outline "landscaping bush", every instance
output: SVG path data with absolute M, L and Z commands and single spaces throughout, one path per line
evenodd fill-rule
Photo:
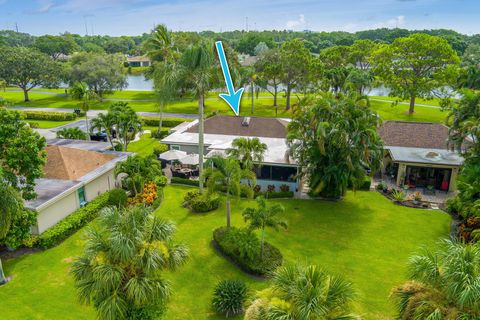
M 33 210 L 28 209 L 24 209 L 18 214 L 13 217 L 10 229 L 2 241 L 8 248 L 15 249 L 21 246 L 27 240 L 28 240 L 31 234 L 30 228 L 36 223 L 37 219 L 37 212 Z
M 39 246 L 45 249 L 50 248 L 56 245 L 84 226 L 98 216 L 100 210 L 109 205 L 109 191 L 99 196 L 84 207 L 77 210 L 44 232 L 39 237 Z
M 160 132 L 159 130 L 155 130 L 152 132 L 151 133 L 151 137 L 157 139 L 162 139 L 167 136 L 168 136 L 170 128 L 162 128 L 162 129 Z
M 160 154 L 165 152 L 169 150 L 169 147 L 165 144 L 161 144 L 159 145 L 154 147 L 153 152 L 157 159 Z
M 60 121 L 68 121 L 75 120 L 77 116 L 76 115 L 75 113 L 60 112 L 40 111 L 20 111 L 20 112 L 24 117 L 25 119 L 32 120 L 39 120 Z
M 234 227 L 222 227 L 214 230 L 213 237 L 215 243 L 220 251 L 227 256 L 243 270 L 251 274 L 263 276 L 269 275 L 272 272 L 277 268 L 283 264 L 283 258 L 281 252 L 275 247 L 267 242 L 264 243 L 264 253 L 263 260 L 260 256 L 259 248 L 257 245 L 257 254 L 251 259 L 246 254 L 241 255 L 241 250 L 232 239 L 237 239 L 243 235 Z M 250 232 L 248 236 L 250 237 L 255 236 L 255 234 Z M 244 231 L 243 236 L 248 235 Z M 244 243 L 244 241 L 240 241 L 240 243 Z M 231 235 L 232 232 L 234 236 Z
M 267 188 L 267 192 L 271 193 L 275 191 L 275 185 L 268 185 Z
M 162 128 L 171 128 L 176 126 L 186 121 L 188 121 L 187 119 L 177 118 L 164 118 L 162 121 Z M 160 119 L 159 118 L 145 117 L 141 117 L 141 119 L 145 125 L 146 126 L 158 126 L 159 124 Z
M 220 204 L 220 198 L 218 194 L 212 194 L 206 193 L 202 194 L 198 191 L 192 191 L 185 194 L 183 206 L 189 208 L 192 212 L 202 213 L 212 211 L 218 208 Z
M 391 195 L 394 200 L 398 202 L 400 202 L 404 201 L 406 197 L 406 193 L 401 190 L 398 190 L 394 189 Z
M 39 126 L 40 126 L 38 122 L 34 122 L 28 121 L 28 123 L 30 127 L 30 128 L 35 129 L 39 128 Z
M 125 207 L 127 203 L 128 198 L 126 192 L 122 189 L 114 189 L 109 192 L 108 201 L 108 205 L 110 206 L 114 206 L 120 208 Z
M 157 186 L 157 187 L 161 188 L 165 187 L 168 183 L 168 178 L 165 176 L 159 176 L 155 178 L 155 181 L 154 181 Z
M 371 178 L 367 176 L 361 184 L 358 189 L 361 190 L 365 191 L 369 191 L 371 187 Z
M 289 191 L 285 192 L 279 191 L 281 192 L 259 192 L 254 195 L 256 196 L 254 197 L 263 196 L 266 198 L 272 199 L 279 198 L 292 198 L 294 197 L 294 193 L 293 191 Z
M 192 180 L 184 178 L 176 177 L 172 177 L 171 179 L 171 183 L 174 184 L 180 184 L 194 186 L 198 187 L 199 185 L 199 181 L 197 180 Z
M 248 292 L 246 284 L 240 280 L 224 280 L 219 282 L 215 288 L 213 297 L 212 301 L 212 305 L 214 309 L 217 313 L 221 314 L 227 317 L 232 316 L 238 315 L 243 313 L 244 307 L 247 297 L 247 292 Z

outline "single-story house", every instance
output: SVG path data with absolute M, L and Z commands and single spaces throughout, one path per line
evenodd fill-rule
M 119 186 L 119 180 L 114 177 L 114 169 L 117 162 L 124 161 L 130 153 L 107 151 L 105 143 L 90 141 L 68 140 L 56 139 L 48 142 L 46 147 L 47 159 L 44 169 L 44 177 L 36 180 L 35 190 L 38 198 L 26 202 L 26 207 L 38 211 L 37 223 L 32 229 L 32 233 L 40 234 L 60 221 L 76 210 L 103 193 Z
M 130 67 L 147 67 L 151 66 L 151 61 L 148 57 L 144 56 L 130 56 L 128 57 L 127 58 L 127 62 Z
M 291 191 L 298 191 L 300 182 L 297 177 L 298 167 L 296 161 L 289 156 L 289 150 L 286 142 L 287 126 L 291 119 L 252 117 L 216 116 L 204 120 L 204 152 L 207 158 L 215 154 L 225 154 L 226 150 L 230 148 L 233 141 L 240 137 L 252 138 L 257 137 L 263 143 L 267 144 L 267 150 L 264 156 L 264 161 L 256 168 L 257 184 L 265 191 L 269 185 L 274 185 L 278 191 L 281 185 L 288 185 Z M 170 135 L 162 139 L 162 143 L 169 145 L 170 149 L 184 151 L 189 154 L 198 153 L 198 119 L 191 122 L 181 124 L 170 131 Z
M 444 191 L 455 191 L 456 187 L 455 183 L 458 172 L 464 160 L 462 156 L 448 146 L 449 128 L 446 126 L 438 123 L 420 122 L 386 121 L 379 129 L 379 133 L 384 142 L 386 153 L 384 160 L 384 164 L 383 173 L 392 179 L 399 186 L 407 185 L 411 187 L 431 188 Z

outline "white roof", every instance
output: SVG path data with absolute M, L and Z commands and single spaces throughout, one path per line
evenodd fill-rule
M 447 150 L 441 149 L 432 149 L 403 147 L 389 146 L 384 147 L 389 150 L 392 157 L 393 161 L 418 163 L 436 165 L 440 165 L 459 166 L 463 164 L 464 158 L 460 155 L 458 153 Z
M 267 150 L 264 156 L 264 164 L 296 165 L 296 162 L 291 157 L 287 156 L 289 149 L 286 142 L 286 139 L 282 138 L 276 138 L 258 137 L 261 142 L 267 144 Z M 161 142 L 167 144 L 192 145 L 198 145 L 198 133 L 185 132 L 191 127 L 198 123 L 198 119 L 191 122 L 164 138 Z M 232 141 L 241 136 L 216 134 L 204 134 L 204 145 L 210 150 L 225 150 L 231 147 Z

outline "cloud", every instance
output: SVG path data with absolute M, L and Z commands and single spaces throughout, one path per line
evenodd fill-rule
M 31 14 L 40 14 L 49 12 L 51 8 L 55 5 L 53 1 L 49 0 L 37 0 L 37 4 L 38 4 L 37 8 L 30 10 L 26 11 L 26 13 Z
M 305 27 L 307 23 L 303 14 L 300 14 L 298 20 L 291 20 L 287 21 L 286 25 L 286 29 L 288 30 L 292 30 L 301 28 Z
M 394 18 L 390 19 L 389 20 L 377 23 L 372 27 L 374 28 L 395 28 L 404 26 L 406 24 L 406 20 L 405 16 L 401 15 Z

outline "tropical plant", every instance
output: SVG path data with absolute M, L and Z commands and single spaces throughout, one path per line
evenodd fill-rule
M 89 227 L 86 232 L 86 242 L 83 254 L 73 262 L 71 270 L 81 303 L 93 305 L 97 312 L 99 319 L 156 319 L 162 311 L 167 300 L 171 295 L 171 289 L 169 284 L 161 275 L 161 270 L 174 270 L 183 264 L 187 259 L 188 251 L 186 247 L 172 242 L 175 231 L 175 225 L 166 221 L 143 207 L 135 207 L 127 209 L 107 208 L 102 211 L 95 227 Z
M 241 314 L 244 310 L 244 305 L 246 301 L 247 297 L 247 286 L 243 281 L 239 280 L 223 280 L 217 284 L 215 288 L 213 297 L 212 302 L 213 307 L 216 312 L 226 316 L 226 317 L 233 316 Z
M 125 161 L 117 162 L 114 172 L 116 177 L 122 174 L 122 184 L 128 191 L 132 192 L 134 196 L 142 192 L 144 184 L 148 182 L 155 182 L 158 177 L 163 175 L 160 162 L 152 155 L 144 157 L 137 155 L 128 157 Z
M 112 113 L 108 112 L 109 113 L 99 113 L 96 117 L 92 119 L 91 124 L 91 128 L 89 128 L 93 131 L 94 130 L 103 131 L 106 133 L 108 141 L 109 141 L 113 149 L 114 149 L 113 137 L 114 127 L 116 123 L 116 119 Z
M 342 278 L 337 276 L 331 275 L 316 265 L 305 266 L 297 265 L 292 265 L 281 267 L 274 272 L 272 280 L 272 286 L 265 290 L 258 292 L 256 297 L 250 306 L 246 311 L 245 320 L 280 319 L 318 320 L 337 319 L 359 319 L 359 317 L 351 313 L 351 303 L 355 299 L 355 294 L 351 284 Z
M 237 160 L 229 158 L 224 158 L 220 156 L 214 156 L 209 158 L 206 164 L 207 168 L 201 176 L 201 181 L 206 181 L 207 187 L 209 192 L 213 192 L 218 190 L 226 192 L 226 213 L 227 227 L 230 227 L 230 202 L 232 196 L 240 196 L 241 192 L 242 192 L 249 197 L 253 197 L 253 189 L 249 186 L 254 186 L 256 182 L 256 176 L 252 171 L 241 168 Z M 242 179 L 244 183 L 242 184 Z
M 243 169 L 253 170 L 254 162 L 259 163 L 263 163 L 264 155 L 267 150 L 267 145 L 261 142 L 259 138 L 256 137 L 252 138 L 247 138 L 241 137 L 233 140 L 232 147 L 226 150 L 227 155 L 240 161 Z
M 415 319 L 419 320 L 442 319 L 480 319 L 480 285 L 480 247 L 476 245 L 466 245 L 450 240 L 444 240 L 440 249 L 434 252 L 426 249 L 420 255 L 416 255 L 410 258 L 409 268 L 411 280 L 393 289 L 392 296 L 396 298 L 399 319 Z
M 398 202 L 401 202 L 405 200 L 406 196 L 405 192 L 401 190 L 394 189 L 391 194 L 393 199 Z
M 79 128 L 78 127 L 75 127 L 71 128 L 64 128 L 56 132 L 57 138 L 66 139 L 83 140 L 87 140 L 88 135 Z
M 73 98 L 80 101 L 80 109 L 85 113 L 86 129 L 88 133 L 90 132 L 89 128 L 88 111 L 90 110 L 91 104 L 97 100 L 98 98 L 97 94 L 92 90 L 89 89 L 87 84 L 82 82 L 75 82 L 70 90 L 70 93 Z M 87 135 L 87 140 L 89 137 Z
M 278 219 L 278 215 L 284 212 L 284 208 L 280 204 L 276 204 L 269 207 L 267 206 L 267 202 L 265 198 L 261 196 L 256 198 L 257 208 L 246 208 L 242 214 L 244 218 L 245 222 L 249 223 L 249 228 L 252 230 L 259 229 L 261 230 L 260 251 L 261 258 L 263 258 L 264 248 L 265 228 L 268 227 L 272 228 L 277 232 L 280 228 L 287 229 L 288 225 L 286 221 Z

